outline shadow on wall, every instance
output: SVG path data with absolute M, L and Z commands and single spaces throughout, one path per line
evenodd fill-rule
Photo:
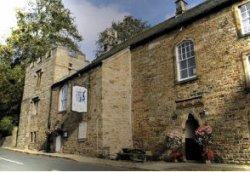
M 73 143 L 72 142 L 72 135 L 78 132 L 75 131 L 78 131 L 79 123 L 83 121 L 88 121 L 92 118 L 90 117 L 81 113 L 71 112 L 73 111 L 71 111 L 64 114 L 63 115 L 62 119 L 53 119 L 53 116 L 51 120 L 52 121 L 51 128 L 51 132 L 47 134 L 47 140 L 44 144 L 43 146 L 47 152 L 56 152 L 56 141 L 58 136 L 61 136 L 60 146 L 63 146 L 65 142 L 71 140 L 69 144 L 75 144 Z M 76 147 L 78 143 L 77 136 L 78 135 L 74 136 L 73 137 L 76 137 L 75 140 L 76 145 L 71 145 L 71 148 L 62 150 L 63 152 L 68 153 L 81 153 L 79 152 L 81 151 L 79 147 Z M 64 132 L 67 132 L 67 137 L 64 137 Z M 89 153 L 87 152 L 81 152 L 82 153 Z

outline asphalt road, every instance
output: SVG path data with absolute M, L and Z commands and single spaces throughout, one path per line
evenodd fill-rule
M 128 171 L 132 169 L 124 169 L 116 167 L 97 165 L 93 164 L 81 163 L 74 161 L 66 159 L 49 157 L 45 156 L 36 155 L 32 155 L 21 153 L 16 152 L 3 149 L 0 148 L 0 171 Z

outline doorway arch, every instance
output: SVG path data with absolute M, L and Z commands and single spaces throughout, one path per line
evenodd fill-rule
M 201 161 L 202 159 L 202 155 L 203 147 L 198 144 L 195 140 L 195 132 L 198 127 L 199 127 L 199 122 L 196 120 L 192 114 L 189 114 L 185 126 L 185 149 L 186 159 L 188 160 L 197 161 Z

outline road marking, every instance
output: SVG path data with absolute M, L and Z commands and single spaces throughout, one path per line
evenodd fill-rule
M 0 157 L 0 160 L 3 160 L 13 163 L 20 165 L 24 165 L 22 162 L 14 161 L 6 158 Z

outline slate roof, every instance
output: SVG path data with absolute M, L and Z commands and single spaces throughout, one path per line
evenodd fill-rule
M 52 85 L 52 88 L 56 87 L 71 79 L 96 67 L 101 65 L 103 60 L 104 60 L 110 57 L 120 51 L 129 47 L 135 47 L 146 42 L 162 35 L 181 26 L 190 24 L 190 23 L 217 11 L 221 10 L 221 9 L 230 5 L 237 2 L 241 1 L 243 0 L 204 0 L 206 1 L 188 10 L 184 13 L 173 17 L 147 30 L 122 43 L 116 46 L 109 51 L 93 61 L 88 65 L 69 76 L 67 76 L 58 82 Z

